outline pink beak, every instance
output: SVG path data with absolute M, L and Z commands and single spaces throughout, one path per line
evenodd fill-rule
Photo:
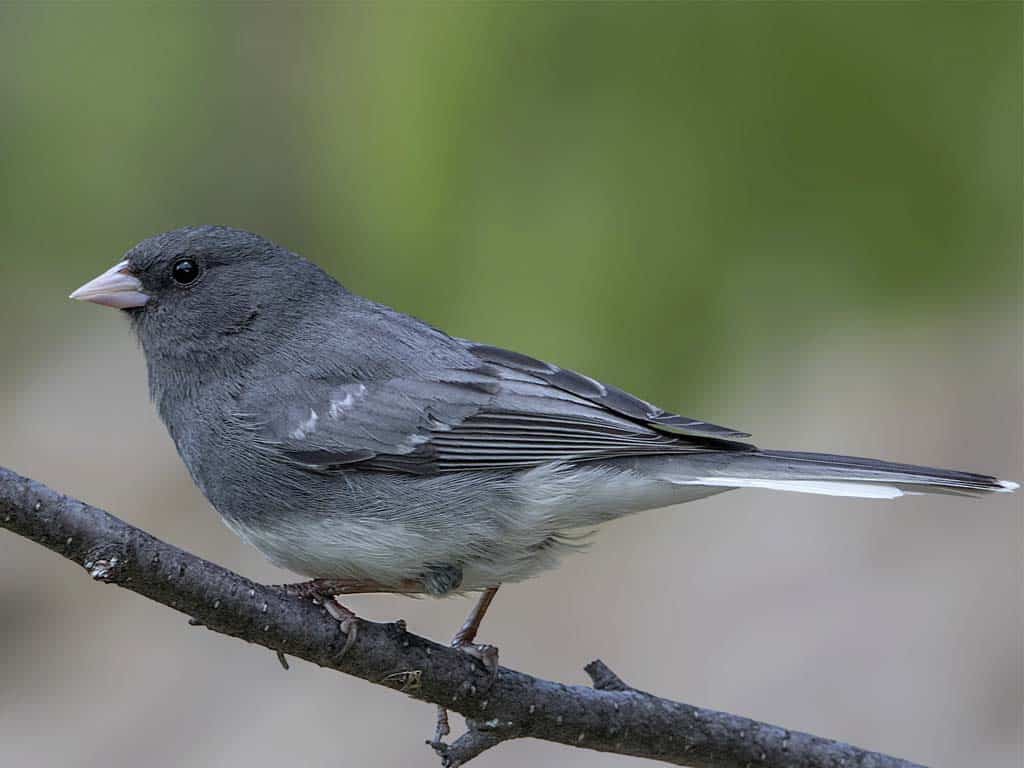
M 131 273 L 129 263 L 126 259 L 71 293 L 69 298 L 77 300 L 87 301 L 111 307 L 124 309 L 144 306 L 149 300 L 149 295 L 143 292 L 141 281 Z

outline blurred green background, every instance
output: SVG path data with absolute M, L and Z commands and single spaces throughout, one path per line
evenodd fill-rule
M 0 288 L 4 318 L 0 462 L 90 499 L 252 574 L 259 557 L 235 546 L 190 486 L 146 404 L 141 363 L 120 317 L 63 300 L 141 238 L 188 223 L 230 224 L 259 232 L 319 262 L 351 289 L 426 319 L 451 333 L 512 347 L 609 380 L 674 410 L 753 431 L 759 443 L 961 465 L 1021 479 L 1022 231 L 1022 3 L 537 3 L 131 5 L 0 3 Z M 753 715 L 942 764 L 1015 765 L 1020 758 L 1020 501 L 1001 499 L 982 534 L 953 501 L 906 502 L 901 515 L 771 497 L 775 517 L 728 517 L 731 501 L 715 502 L 715 519 L 657 515 L 615 526 L 593 555 L 539 581 L 531 601 L 606 577 L 607 590 L 574 608 L 552 607 L 554 622 L 591 628 L 561 664 L 545 671 L 550 649 L 516 659 L 514 629 L 494 630 L 508 659 L 564 679 L 600 648 L 597 616 L 618 593 L 624 614 L 646 593 L 637 621 L 664 609 L 647 583 L 625 588 L 612 563 L 625 552 L 671 567 L 681 553 L 642 554 L 673 531 L 736 578 L 735 592 L 717 596 L 707 583 L 680 603 L 706 612 L 782 568 L 774 599 L 829 571 L 798 569 L 801 552 L 853 543 L 835 584 L 870 583 L 846 602 L 828 590 L 810 613 L 799 600 L 779 626 L 779 653 L 794 652 L 792 672 L 752 693 L 757 660 L 772 649 L 763 636 L 723 660 L 695 659 L 673 679 L 659 668 L 647 688 Z M 0 535 L 0 592 L 9 617 L 0 632 L 9 684 L 0 684 L 0 757 L 40 764 L 136 764 L 148 747 L 180 745 L 181 733 L 150 734 L 124 746 L 122 721 L 89 722 L 89 747 L 68 753 L 38 739 L 89 709 L 43 670 L 110 642 L 100 627 L 68 648 L 68 628 L 39 602 L 68 601 L 122 616 L 129 633 L 142 604 L 92 588 L 45 553 Z M 833 618 L 874 610 L 903 566 L 918 588 L 909 604 L 947 593 L 935 625 L 913 619 L 906 603 L 889 606 L 909 648 L 929 637 L 937 654 L 899 687 L 852 691 L 895 651 L 850 629 L 823 631 Z M 249 766 L 283 753 L 315 766 L 332 754 L 298 735 L 311 716 L 296 702 L 290 725 L 230 747 L 219 729 L 195 741 L 213 745 L 193 760 Z M 430 713 L 388 698 L 365 727 L 402 722 L 378 764 L 428 763 L 418 746 Z M 627 762 L 538 745 L 512 745 L 504 759 L 559 765 Z M 243 654 L 225 641 L 193 635 L 155 608 L 179 654 Z M 399 605 L 440 638 L 464 604 Z M 705 652 L 774 625 L 762 615 L 748 628 L 725 618 L 708 631 Z M 278 690 L 271 659 L 259 656 L 259 672 L 232 667 L 254 698 Z M 809 651 L 790 635 L 797 617 L 836 654 L 808 673 Z M 365 711 L 366 686 L 309 674 L 327 703 L 348 687 Z M 765 525 L 781 526 L 793 547 L 762 562 Z M 639 684 L 630 668 L 646 640 L 624 628 L 623 675 Z M 998 648 L 965 641 L 953 627 L 975 628 Z M 512 599 L 509 620 L 528 624 L 533 609 Z M 115 656 L 146 655 L 150 639 L 127 643 Z M 946 537 L 912 555 L 924 528 Z M 190 501 L 150 520 L 141 509 Z M 928 709 L 954 689 L 959 707 Z M 721 553 L 747 531 L 750 550 Z M 724 678 L 746 657 L 755 673 Z M 681 625 L 696 649 L 702 644 L 689 618 Z M 144 708 L 125 680 L 121 699 Z M 49 684 L 53 698 L 24 698 Z M 365 750 L 357 727 L 345 743 Z
M 52 318 L 57 310 L 37 297 L 69 290 L 144 236 L 190 223 L 225 223 L 256 230 L 320 262 L 351 287 L 462 334 L 532 349 L 661 398 L 699 397 L 733 360 L 791 347 L 860 315 L 884 322 L 1021 298 L 1021 6 L 1017 3 L 917 5 L 907 4 L 393 4 L 134 7 L 44 4 L 2 6 L 2 183 L 3 302 L 23 315 Z M 96 315 L 60 306 L 86 324 Z

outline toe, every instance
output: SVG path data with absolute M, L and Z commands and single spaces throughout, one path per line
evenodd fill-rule
M 485 669 L 491 676 L 491 683 L 496 677 L 499 666 L 499 651 L 496 646 L 485 644 L 466 644 L 457 647 L 463 652 L 479 661 Z

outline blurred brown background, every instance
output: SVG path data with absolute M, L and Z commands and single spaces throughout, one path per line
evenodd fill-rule
M 155 6 L 0 4 L 0 303 L 4 309 L 0 463 L 110 510 L 166 539 L 257 579 L 288 580 L 227 532 L 192 485 L 146 400 L 144 366 L 122 317 L 63 299 L 142 237 L 188 223 L 222 223 L 254 229 L 320 262 L 350 288 L 418 315 L 454 333 L 512 347 L 602 377 L 674 410 L 750 430 L 762 446 L 844 452 L 1022 476 L 1022 4 L 413 4 Z M 601 530 L 590 552 L 539 579 L 503 589 L 482 632 L 511 667 L 579 683 L 584 662 L 598 656 L 638 687 L 941 766 L 1018 767 L 1022 758 L 1022 494 L 975 501 L 935 496 L 876 502 L 743 491 L 620 521 Z M 429 765 L 430 707 L 299 662 L 286 674 L 268 652 L 186 625 L 184 617 L 127 593 L 93 584 L 75 567 L 28 542 L 0 533 L 0 766 L 124 766 Z M 469 600 L 352 599 L 368 618 L 405 617 L 413 630 L 443 640 L 459 625 Z M 487 765 L 626 765 L 629 759 L 519 741 L 481 758 Z

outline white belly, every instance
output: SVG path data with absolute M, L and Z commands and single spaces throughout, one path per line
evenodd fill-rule
M 454 491 L 447 502 L 435 501 L 424 511 L 421 504 L 404 509 L 396 496 L 394 514 L 363 517 L 350 511 L 319 518 L 281 514 L 272 525 L 256 528 L 241 521 L 228 521 L 229 527 L 280 566 L 309 577 L 369 580 L 391 586 L 420 578 L 429 567 L 453 565 L 462 568 L 464 578 L 458 591 L 478 590 L 508 582 L 521 581 L 557 565 L 562 555 L 577 550 L 581 535 L 601 523 L 630 513 L 699 499 L 728 489 L 657 481 L 631 470 L 594 464 L 579 466 L 547 465 L 522 473 L 492 497 L 482 493 L 467 497 Z

